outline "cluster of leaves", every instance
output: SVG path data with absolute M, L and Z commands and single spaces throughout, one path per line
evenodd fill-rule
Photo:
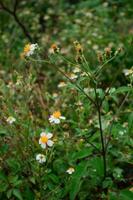
M 38 199 L 57 200 L 61 199 L 80 200 L 104 199 L 117 200 L 131 200 L 133 197 L 133 193 L 129 190 L 132 186 L 133 164 L 131 155 L 133 143 L 132 133 L 133 127 L 132 100 L 132 93 L 129 79 L 122 73 L 123 69 L 131 67 L 133 62 L 132 55 L 132 24 L 131 20 L 132 12 L 132 1 L 117 1 L 113 0 L 105 1 L 97 0 L 93 1 L 89 0 L 83 1 L 56 1 L 49 0 L 44 3 L 44 0 L 35 1 L 33 0 L 29 1 L 21 0 L 18 4 L 17 13 L 18 17 L 24 24 L 33 41 L 41 44 L 41 55 L 44 59 L 48 57 L 48 51 L 50 44 L 56 41 L 61 48 L 64 56 L 53 55 L 50 59 L 52 63 L 38 62 L 29 59 L 26 63 L 20 59 L 19 55 L 22 51 L 22 47 L 28 40 L 22 29 L 12 16 L 1 8 L 0 19 L 1 34 L 0 55 L 1 64 L 0 77 L 0 92 L 1 104 L 0 109 L 1 113 L 0 124 L 0 199 L 24 199 L 29 200 Z M 107 177 L 103 180 L 104 167 L 102 159 L 98 149 L 101 149 L 101 144 L 99 136 L 99 126 L 97 112 L 85 96 L 71 83 L 57 71 L 57 66 L 68 74 L 73 73 L 76 66 L 81 70 L 76 74 L 78 78 L 77 82 L 91 98 L 94 98 L 93 83 L 89 81 L 87 76 L 82 74 L 84 65 L 76 63 L 74 49 L 72 44 L 75 39 L 80 41 L 84 46 L 84 54 L 89 62 L 90 69 L 94 72 L 99 69 L 95 67 L 98 65 L 97 53 L 102 53 L 103 63 L 107 63 L 107 67 L 99 78 L 97 92 L 99 100 L 104 98 L 109 86 L 110 88 L 109 95 L 103 100 L 102 117 L 102 125 L 105 136 L 105 141 L 109 141 L 107 155 Z M 37 153 L 46 153 L 38 144 L 40 133 L 46 129 L 54 133 L 54 147 L 47 152 L 47 162 L 41 165 L 35 159 Z M 51 126 L 48 121 L 48 116 L 54 111 L 60 109 L 66 119 L 63 123 L 56 126 Z M 110 62 L 107 62 L 115 53 L 119 47 L 123 49 L 122 53 Z M 7 116 L 12 116 L 17 120 L 12 125 L 7 123 Z M 14 4 L 7 0 L 2 1 L 8 8 L 13 9 Z M 104 51 L 106 47 L 112 48 L 110 57 L 106 57 Z M 71 175 L 67 175 L 66 171 L 71 165 L 76 171 Z M 59 87 L 58 84 L 62 81 L 66 83 L 65 87 Z M 122 108 L 119 113 L 119 108 L 123 100 Z

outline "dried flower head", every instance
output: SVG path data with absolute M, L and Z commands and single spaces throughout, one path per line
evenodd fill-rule
M 78 41 L 75 41 L 74 44 L 76 52 L 79 54 L 83 52 L 83 49 L 81 45 Z
M 49 52 L 52 53 L 58 53 L 59 52 L 59 48 L 55 43 L 51 45 Z

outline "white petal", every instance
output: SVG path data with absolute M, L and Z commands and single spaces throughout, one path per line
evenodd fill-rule
M 51 116 L 49 119 L 50 123 L 59 124 L 60 123 L 60 119 L 54 118 L 56 117 Z
M 46 148 L 46 144 L 44 143 L 40 145 L 42 146 L 41 147 L 44 149 Z
M 43 132 L 39 135 L 42 137 L 42 136 L 46 136 L 46 134 L 47 133 Z
M 53 134 L 52 133 L 48 133 L 47 136 L 48 140 L 49 139 L 53 137 Z
M 52 147 L 54 143 L 52 140 L 48 140 L 47 145 L 50 147 Z
M 59 124 L 60 123 L 60 119 L 56 119 L 55 117 L 54 122 L 55 124 Z
M 41 137 L 39 140 L 39 144 L 42 144 Z
M 60 116 L 60 120 L 61 119 L 65 120 L 67 118 L 63 116 Z

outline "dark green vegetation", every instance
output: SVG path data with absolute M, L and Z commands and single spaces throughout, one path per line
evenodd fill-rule
M 132 86 L 133 76 L 133 2 L 130 0 L 54 0 L 0 0 L 0 33 L 1 37 L 0 48 L 0 157 L 0 199 L 4 200 L 8 199 L 13 200 L 17 199 L 22 200 L 116 200 L 133 200 L 133 156 L 132 152 L 133 146 L 133 90 Z M 54 143 L 52 147 L 42 148 L 39 143 L 40 133 L 45 131 L 54 133 L 51 139 Z M 23 48 L 28 43 L 38 43 L 39 48 L 31 56 L 22 58 Z M 49 117 L 54 111 L 58 111 L 67 119 L 61 120 L 61 124 L 50 124 Z M 46 162 L 40 163 L 36 160 L 38 154 L 42 154 L 46 157 Z M 68 170 L 74 170 L 71 175 Z M 43 141 L 48 138 L 42 138 Z

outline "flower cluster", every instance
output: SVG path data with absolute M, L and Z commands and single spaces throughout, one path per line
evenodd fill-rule
M 48 147 L 52 147 L 54 143 L 52 139 L 53 135 L 51 132 L 46 132 L 48 131 L 44 132 L 43 132 L 40 134 L 39 143 L 42 148 L 45 149 Z M 65 117 L 61 115 L 61 112 L 59 111 L 55 111 L 51 116 L 50 114 L 49 120 L 51 124 L 59 124 L 62 119 L 65 119 Z M 46 158 L 45 155 L 41 154 L 39 154 L 36 156 L 36 160 L 40 163 L 42 163 L 46 162 Z
M 35 50 L 38 49 L 38 44 L 36 43 L 34 44 L 26 44 L 21 55 L 22 59 L 24 57 L 28 57 L 34 54 Z

